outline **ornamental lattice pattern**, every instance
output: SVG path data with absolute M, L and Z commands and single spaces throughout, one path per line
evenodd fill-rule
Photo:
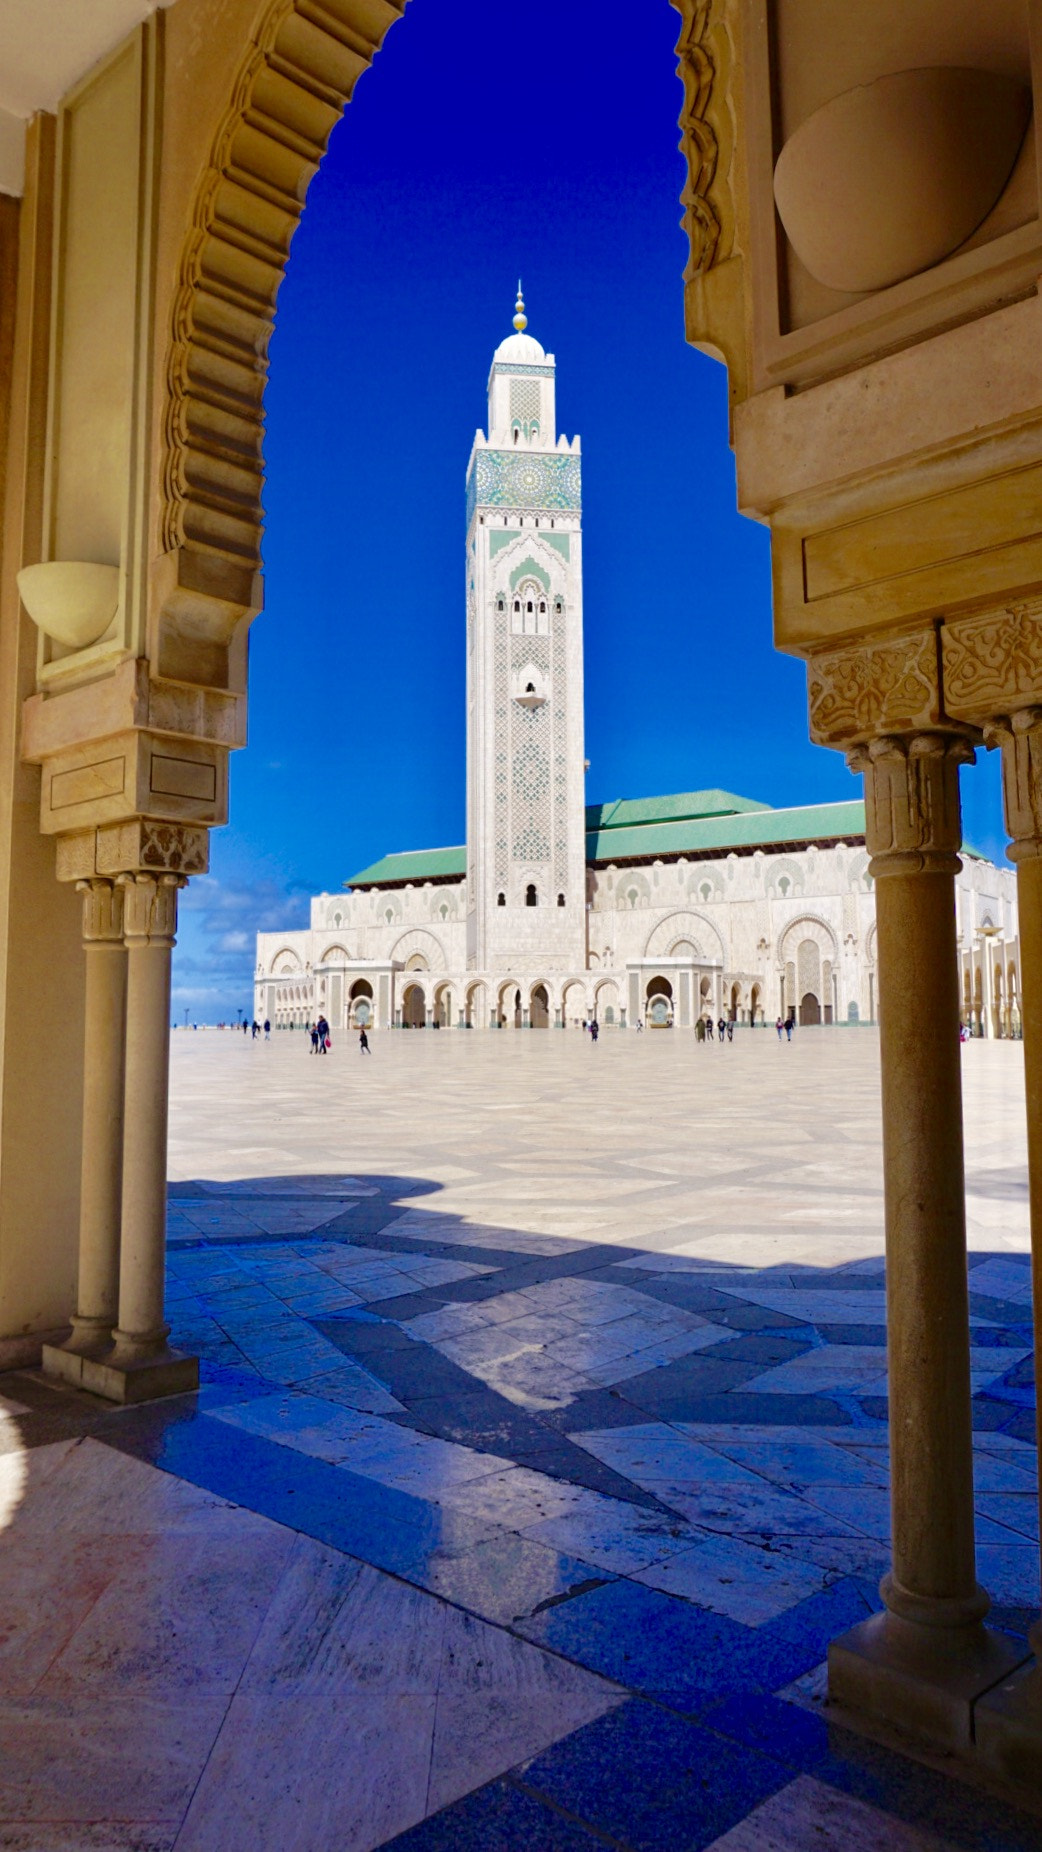
M 510 383 L 510 416 L 512 421 L 517 420 L 526 426 L 539 419 L 540 411 L 540 388 L 538 381 L 523 377 L 512 379 Z
M 509 715 L 508 641 L 508 617 L 505 611 L 496 613 L 494 632 L 494 737 L 497 743 L 494 770 L 494 804 L 495 884 L 497 890 L 506 890 L 509 855 L 509 793 L 508 770 Z
M 514 732 L 512 808 L 512 848 L 514 863 L 549 862 L 552 821 L 552 803 L 550 783 L 548 707 L 529 711 L 516 705 L 512 720 Z

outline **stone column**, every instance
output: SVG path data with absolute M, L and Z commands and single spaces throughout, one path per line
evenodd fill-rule
M 1022 710 L 986 728 L 988 744 L 1001 746 L 1004 804 L 1010 859 L 1016 864 L 1020 945 L 1020 1004 L 1025 1078 L 1036 1384 L 1042 1379 L 1042 706 Z M 1036 1659 L 977 1706 L 976 1733 L 982 1757 L 1003 1777 L 1036 1787 L 1042 1759 L 1042 1619 L 1037 1617 L 1028 1637 Z M 1036 1432 L 1042 1445 L 1042 1405 L 1036 1397 Z
M 168 1328 L 164 1316 L 167 1125 L 171 956 L 176 930 L 177 894 L 184 881 L 178 874 L 137 874 L 120 876 L 124 897 L 124 934 L 127 951 L 126 1052 L 122 1190 L 122 1235 L 119 1282 L 118 1325 L 114 1332 L 114 1348 L 104 1367 L 113 1381 L 107 1391 L 119 1400 L 134 1400 L 196 1387 L 196 1360 L 178 1357 L 167 1345 Z
M 933 731 L 876 737 L 850 757 L 865 777 L 866 837 L 876 889 L 887 1278 L 887 1313 L 891 1463 L 892 1567 L 880 1586 L 886 1609 L 832 1645 L 828 1659 L 831 1701 L 902 1731 L 954 1748 L 970 1746 L 972 1702 L 1022 1658 L 1010 1641 L 983 1628 L 989 1601 L 975 1574 L 970 1372 L 960 1068 L 958 972 L 954 886 L 961 836 L 958 765 L 974 757 L 963 733 Z
M 109 1348 L 116 1319 L 120 1242 L 126 956 L 123 943 L 123 897 L 121 888 L 107 879 L 87 879 L 76 883 L 82 897 L 82 932 L 85 956 L 85 1031 L 77 1306 L 72 1318 L 72 1335 L 62 1347 L 43 1346 L 44 1371 L 78 1382 L 82 1378 L 81 1357 L 98 1355 Z
M 84 1092 L 78 1297 L 69 1349 L 86 1351 L 108 1343 L 116 1320 L 119 1271 L 126 976 L 126 955 L 123 943 L 123 897 L 121 887 L 104 879 L 77 883 L 83 898 L 83 934 L 86 962 Z

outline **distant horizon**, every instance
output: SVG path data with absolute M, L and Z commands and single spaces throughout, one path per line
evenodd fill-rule
M 518 276 L 523 276 L 530 331 L 556 354 L 560 429 L 583 437 L 586 747 L 594 790 L 644 794 L 723 788 L 782 809 L 861 797 L 842 757 L 808 742 L 804 665 L 772 649 L 769 534 L 737 511 L 724 367 L 687 346 L 683 334 L 682 160 L 677 149 L 676 14 L 666 0 L 649 0 L 647 25 L 632 43 L 603 32 L 594 0 L 529 0 L 523 38 L 508 0 L 458 0 L 452 58 L 433 0 L 413 0 L 348 107 L 310 191 L 278 302 L 267 393 L 265 609 L 251 630 L 249 748 L 232 755 L 230 824 L 211 836 L 211 874 L 193 879 L 182 898 L 172 1011 L 212 1023 L 251 1010 L 255 931 L 305 925 L 310 895 L 331 891 L 387 853 L 388 842 L 458 846 L 464 833 L 464 475 L 495 346 L 509 331 Z M 965 836 L 995 860 L 1004 850 L 995 755 L 963 776 Z M 504 70 L 526 110 L 506 116 L 496 101 Z M 600 129 L 605 97 L 626 96 L 607 143 Z M 438 69 L 440 108 L 429 109 L 431 68 Z

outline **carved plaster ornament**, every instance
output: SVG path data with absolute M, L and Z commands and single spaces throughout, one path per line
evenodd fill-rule
M 775 202 L 786 232 L 802 263 L 819 282 L 836 291 L 859 293 L 877 291 L 925 270 L 957 250 L 989 214 L 1007 185 L 1032 112 L 1029 90 L 1013 78 L 988 71 L 937 66 L 890 73 L 833 98 L 801 123 L 782 148 L 774 173 Z

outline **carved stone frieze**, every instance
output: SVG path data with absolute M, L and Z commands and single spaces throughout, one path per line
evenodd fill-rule
M 881 733 L 921 731 L 939 725 L 942 715 L 937 639 L 933 628 L 868 640 L 808 657 L 808 695 L 811 737 L 817 744 L 848 747 Z
M 720 0 L 674 0 L 683 20 L 676 49 L 684 99 L 679 123 L 682 133 L 681 147 L 687 163 L 687 180 L 681 196 L 684 212 L 684 228 L 689 238 L 690 258 L 685 275 L 688 280 L 710 268 L 714 260 L 721 235 L 721 222 L 712 193 L 718 162 L 719 146 L 716 132 L 708 114 L 717 70 L 710 49 L 710 34 L 715 15 L 723 11 Z
M 119 875 L 138 872 L 167 873 L 186 877 L 208 871 L 209 832 L 205 829 L 138 818 L 129 821 L 70 833 L 57 838 L 56 871 L 59 881 L 91 884 L 97 877 L 115 878 Z
M 121 943 L 123 938 L 123 892 L 120 886 L 108 880 L 89 879 L 77 881 L 77 888 L 82 896 L 82 936 L 86 943 Z
M 153 946 L 172 946 L 176 937 L 178 892 L 184 881 L 182 877 L 169 874 L 155 876 L 140 874 L 128 874 L 118 877 L 124 898 L 124 940 L 132 950 L 135 943 Z
M 1042 599 L 1011 603 L 997 610 L 955 621 L 946 621 L 941 630 L 941 643 L 944 695 L 946 709 L 952 715 L 980 725 L 1000 715 L 1008 715 L 1028 705 L 1042 704 Z
M 368 68 L 388 29 L 401 15 L 407 0 L 269 0 L 246 52 L 196 193 L 190 230 L 182 253 L 167 372 L 163 540 L 168 559 L 158 574 L 156 595 L 172 628 L 189 612 L 195 638 L 205 638 L 209 618 L 220 648 L 226 648 L 237 620 L 259 609 L 263 404 L 268 348 L 277 295 L 308 188 L 357 77 Z M 205 679 L 184 674 L 176 651 L 171 657 L 179 680 Z
M 902 736 L 879 736 L 849 755 L 850 769 L 864 773 L 866 817 L 866 843 L 872 858 L 869 867 L 873 877 L 920 872 L 956 873 L 962 837 L 958 766 L 973 760 L 973 748 L 961 734 L 932 732 Z

